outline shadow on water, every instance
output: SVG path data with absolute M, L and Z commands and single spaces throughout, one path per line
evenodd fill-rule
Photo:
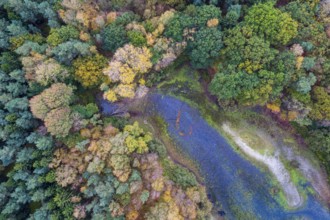
M 98 95 L 96 99 L 97 99 L 97 102 L 101 110 L 103 115 L 110 116 L 121 116 L 126 114 L 128 110 L 127 107 L 128 106 L 124 103 L 112 103 L 103 99 L 101 95 Z
M 192 159 L 198 163 L 201 173 L 205 179 L 206 186 L 211 200 L 217 208 L 219 215 L 224 216 L 229 219 L 313 219 L 322 220 L 330 219 L 330 213 L 323 205 L 310 194 L 303 207 L 293 211 L 286 210 L 280 205 L 276 201 L 271 193 L 271 187 L 269 177 L 258 169 L 257 167 L 234 151 L 225 138 L 205 121 L 197 110 L 191 107 L 187 103 L 170 96 L 157 94 L 153 94 L 149 96 L 148 105 L 149 114 L 156 114 L 162 117 L 167 124 L 168 132 L 173 140 L 183 152 L 185 152 Z

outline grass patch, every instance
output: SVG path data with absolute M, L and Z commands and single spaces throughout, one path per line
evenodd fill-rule
M 168 159 L 163 159 L 161 162 L 164 169 L 164 175 L 174 182 L 180 186 L 184 189 L 186 189 L 189 187 L 197 186 L 198 184 L 195 175 L 186 168 L 182 166 L 178 165 L 172 161 Z
M 240 129 L 238 134 L 247 144 L 255 150 L 264 155 L 272 155 L 274 152 L 274 146 L 265 139 L 255 133 L 256 131 L 253 129 L 250 130 L 246 128 L 242 128 L 244 129 Z
M 286 197 L 283 191 L 281 190 L 280 189 L 278 193 L 274 195 L 275 200 L 277 201 L 279 205 L 288 210 L 289 208 L 287 202 Z
M 190 69 L 192 68 L 187 65 L 183 65 L 181 68 L 177 69 L 171 70 L 172 72 L 168 73 L 168 80 L 165 80 L 158 85 L 157 88 L 160 89 L 169 89 L 173 90 L 174 87 L 176 91 L 180 90 L 179 91 L 183 92 L 188 89 L 189 90 L 197 91 L 202 92 L 199 82 L 198 83 L 199 74 L 196 70 Z
M 275 147 L 273 143 L 271 142 L 271 138 L 267 134 L 263 132 L 257 127 L 244 122 L 240 122 L 242 123 L 235 123 L 235 126 L 231 126 L 232 129 L 239 135 L 242 140 L 259 153 L 263 155 L 267 155 L 269 156 L 273 155 L 275 151 Z
M 308 193 L 312 194 L 312 195 L 316 193 L 312 187 L 311 186 L 307 186 L 308 181 L 298 169 L 299 168 L 293 167 L 292 162 L 290 162 L 286 160 L 282 160 L 283 163 L 285 167 L 288 171 L 290 175 L 290 177 L 292 181 L 297 187 L 300 194 L 303 198 L 305 200 L 307 199 Z

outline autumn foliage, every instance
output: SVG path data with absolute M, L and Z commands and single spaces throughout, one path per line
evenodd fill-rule
M 104 97 L 111 101 L 116 101 L 118 98 L 118 96 L 122 98 L 134 98 L 136 89 L 138 86 L 138 80 L 142 78 L 144 74 L 148 72 L 152 66 L 152 64 L 150 60 L 152 55 L 150 51 L 145 47 L 139 48 L 129 44 L 128 44 L 123 47 L 118 49 L 114 55 L 108 67 L 104 69 L 103 73 L 109 77 L 111 83 L 115 85 L 113 89 L 109 89 L 109 90 L 105 92 Z M 143 87 L 144 85 L 139 84 Z
M 94 87 L 100 84 L 101 84 L 104 79 L 102 72 L 102 70 L 106 65 L 106 59 L 101 55 L 97 54 L 93 56 L 79 58 L 74 61 L 73 65 L 75 69 L 74 75 L 75 73 L 75 78 L 85 87 Z
M 30 101 L 30 107 L 32 112 L 35 117 L 45 121 L 45 125 L 50 133 L 55 136 L 66 136 L 69 132 L 72 125 L 72 120 L 70 115 L 71 111 L 68 105 L 72 102 L 73 91 L 72 87 L 66 85 L 62 83 L 58 83 L 51 86 L 51 87 L 45 90 L 40 94 L 33 97 Z

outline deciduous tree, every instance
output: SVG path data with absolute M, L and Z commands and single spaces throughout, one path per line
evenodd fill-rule
M 63 82 L 68 76 L 68 72 L 67 69 L 62 66 L 54 60 L 50 59 L 37 66 L 35 74 L 36 74 L 35 80 L 42 85 L 48 85 L 51 83 Z
M 75 27 L 68 25 L 66 26 L 62 26 L 59 28 L 54 28 L 50 30 L 50 33 L 47 38 L 47 43 L 51 45 L 52 46 L 56 46 L 62 43 L 71 39 L 78 39 L 79 37 L 79 32 Z
M 115 83 L 119 82 L 119 85 L 114 86 L 114 88 L 107 88 L 105 92 L 104 97 L 111 101 L 116 101 L 119 96 L 123 98 L 132 98 L 135 96 L 136 84 L 142 78 L 144 74 L 148 72 L 152 66 L 152 64 L 150 60 L 152 56 L 150 50 L 145 47 L 139 48 L 129 44 L 126 44 L 123 48 L 119 48 L 114 55 L 112 61 L 110 62 L 108 67 L 104 69 L 103 73 L 109 77 L 111 83 Z
M 48 131 L 49 132 L 54 136 L 59 137 L 65 137 L 68 135 L 73 123 L 73 119 L 71 115 L 71 111 L 69 107 L 60 107 L 62 108 L 57 108 L 52 110 L 48 113 L 47 114 L 44 120 Z
M 55 59 L 64 64 L 69 65 L 73 59 L 77 58 L 78 56 L 82 56 L 91 55 L 90 46 L 88 43 L 84 43 L 80 41 L 76 40 L 71 40 L 60 44 L 52 49 L 51 53 L 55 56 Z
M 224 43 L 225 47 L 222 53 L 231 65 L 237 65 L 238 69 L 242 69 L 249 73 L 252 73 L 261 69 L 264 69 L 275 57 L 278 51 L 270 47 L 270 43 L 259 37 L 253 34 L 252 29 L 248 26 L 244 26 L 242 27 L 238 26 L 234 28 L 227 31 L 224 37 Z
M 118 48 L 123 46 L 124 44 L 128 42 L 127 33 L 124 27 L 122 26 L 117 25 L 113 24 L 111 24 L 107 26 L 102 30 L 101 35 L 103 41 L 103 45 L 102 45 L 104 49 L 110 51 L 115 52 Z
M 253 31 L 261 37 L 265 37 L 268 40 L 273 44 L 286 44 L 296 36 L 298 32 L 297 33 L 298 23 L 291 18 L 290 14 L 282 12 L 274 7 L 274 3 L 270 2 L 263 3 L 257 4 L 253 6 L 249 9 L 244 21 L 253 29 Z
M 216 28 L 203 28 L 195 34 L 194 39 L 188 46 L 190 49 L 189 55 L 191 60 L 192 65 L 197 68 L 205 68 L 211 64 L 212 64 L 215 59 L 220 56 L 220 51 L 223 46 L 222 37 L 222 33 Z
M 311 110 L 310 115 L 313 119 L 318 120 L 330 120 L 330 96 L 327 92 L 325 88 L 319 86 L 315 86 L 313 89 L 312 97 L 314 101 L 313 107 L 312 108 L 312 112 Z
M 76 59 L 73 63 L 74 68 L 75 66 L 75 71 L 74 73 L 77 80 L 85 87 L 93 87 L 97 86 L 102 83 L 104 79 L 104 75 L 102 73 L 103 68 L 106 66 L 106 58 L 101 55 L 97 54 L 93 56 L 84 57 Z

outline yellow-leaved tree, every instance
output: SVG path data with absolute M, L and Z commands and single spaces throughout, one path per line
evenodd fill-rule
M 127 44 L 123 47 L 118 49 L 114 55 L 108 67 L 103 70 L 103 73 L 109 77 L 111 85 L 110 84 L 111 89 L 108 86 L 104 94 L 104 98 L 110 101 L 117 101 L 118 97 L 125 98 L 133 98 L 137 89 L 144 86 L 143 74 L 147 73 L 151 69 L 152 65 L 151 60 L 152 55 L 149 49 L 145 47 L 136 47 L 130 44 Z
M 124 130 L 128 135 L 126 138 L 125 143 L 130 153 L 135 152 L 140 153 L 144 153 L 148 151 L 148 141 L 149 143 L 152 139 L 152 137 L 150 133 L 146 133 L 141 127 L 140 129 L 138 122 L 134 122 L 133 125 L 129 125 L 125 126 Z
M 106 66 L 106 58 L 101 55 L 97 54 L 93 56 L 83 57 L 77 58 L 73 63 L 73 65 L 75 69 L 74 74 L 76 79 L 85 87 L 93 87 L 97 86 L 103 82 L 105 78 L 103 74 L 102 73 L 103 68 Z

